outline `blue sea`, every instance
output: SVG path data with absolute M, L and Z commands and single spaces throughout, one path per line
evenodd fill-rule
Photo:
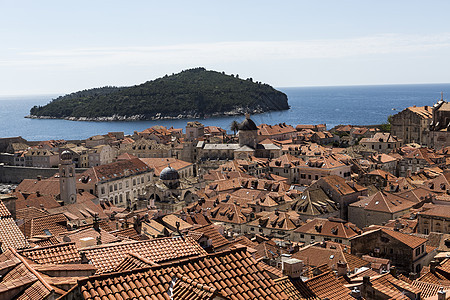
M 293 125 L 326 123 L 328 129 L 340 124 L 371 125 L 386 122 L 388 116 L 396 113 L 409 106 L 415 105 L 419 106 L 432 105 L 439 100 L 443 91 L 445 100 L 450 92 L 450 84 L 424 84 L 420 85 L 390 85 L 366 86 L 314 87 L 301 87 L 277 88 L 287 94 L 290 107 L 290 110 L 259 114 L 252 117 L 256 124 L 264 123 L 275 124 L 283 122 Z M 30 107 L 37 105 L 43 105 L 59 95 L 40 95 L 38 96 L 28 96 L 0 97 L 0 137 L 21 136 L 28 140 L 64 139 L 69 140 L 85 139 L 96 134 L 103 134 L 113 131 L 122 131 L 126 134 L 131 134 L 135 131 L 140 131 L 155 125 L 172 126 L 176 128 L 184 128 L 189 119 L 175 120 L 120 122 L 84 122 L 61 120 L 27 119 L 23 117 L 29 114 Z M 243 121 L 243 116 L 223 117 L 200 119 L 203 124 L 219 126 L 230 131 L 230 123 L 234 120 Z

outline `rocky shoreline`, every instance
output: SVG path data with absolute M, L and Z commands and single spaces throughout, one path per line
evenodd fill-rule
M 104 117 L 68 117 L 60 118 L 49 116 L 44 116 L 28 115 L 24 118 L 35 119 L 60 119 L 72 121 L 79 121 L 102 122 L 125 121 L 140 121 L 180 119 L 201 119 L 214 117 L 229 116 L 236 116 L 243 115 L 246 113 L 255 114 L 259 114 L 276 110 L 265 110 L 259 107 L 253 109 L 245 108 L 237 108 L 231 111 L 225 112 L 217 112 L 212 114 L 208 114 L 202 115 L 198 113 L 194 112 L 190 112 L 182 114 L 174 115 L 163 115 L 160 113 L 155 114 L 154 116 L 148 117 L 144 115 L 122 116 L 117 114 L 112 116 Z

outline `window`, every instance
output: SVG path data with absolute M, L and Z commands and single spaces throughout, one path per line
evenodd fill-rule
M 113 186 L 111 184 L 109 187 L 109 191 L 112 192 L 113 190 Z
M 312 235 L 310 238 L 312 239 L 310 240 L 315 240 L 315 236 Z
M 304 234 L 301 234 L 300 237 L 302 239 L 304 239 Z
M 129 186 L 129 182 L 128 179 L 125 183 L 126 188 L 130 187 Z
M 417 249 L 416 247 L 415 254 L 416 256 L 420 255 L 421 251 L 419 250 L 421 250 L 419 246 Z
M 101 194 L 105 194 L 105 187 L 101 187 Z
M 114 191 L 117 191 L 117 184 L 114 184 Z
M 119 183 L 119 189 L 122 189 L 122 183 Z

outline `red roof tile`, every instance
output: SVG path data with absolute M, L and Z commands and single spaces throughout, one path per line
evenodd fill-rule
M 198 295 L 204 295 L 204 291 L 217 292 L 219 296 L 229 299 L 288 299 L 287 295 L 280 288 L 257 264 L 257 263 L 244 248 L 240 248 L 183 260 L 165 263 L 159 266 L 127 272 L 108 274 L 92 277 L 79 281 L 77 287 L 72 290 L 79 289 L 83 299 L 100 299 L 103 295 L 109 299 L 121 297 L 128 298 L 133 297 L 137 298 L 160 299 L 170 299 L 167 294 L 170 286 L 174 284 L 176 276 L 184 276 L 186 283 L 196 286 L 199 290 L 194 294 L 188 290 L 185 295 L 191 295 L 189 299 L 203 299 Z
M 194 240 L 189 237 L 184 238 L 180 237 L 172 237 L 170 238 L 162 238 L 145 241 L 127 242 L 84 248 L 80 251 L 84 252 L 92 264 L 98 268 L 97 274 L 113 271 L 112 270 L 120 263 L 121 263 L 128 253 L 135 253 L 147 259 L 158 263 L 164 261 L 201 255 L 207 253 Z
M 76 263 L 80 263 L 81 257 L 74 243 L 64 243 L 45 247 L 41 247 L 24 250 L 19 252 L 19 254 L 39 264 L 55 264 Z

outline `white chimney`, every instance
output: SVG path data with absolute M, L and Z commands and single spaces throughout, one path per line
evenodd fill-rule
M 282 266 L 283 274 L 290 277 L 291 278 L 300 278 L 301 275 L 303 271 L 303 265 L 304 267 L 303 261 L 298 259 L 292 258 L 285 260 L 282 259 Z

